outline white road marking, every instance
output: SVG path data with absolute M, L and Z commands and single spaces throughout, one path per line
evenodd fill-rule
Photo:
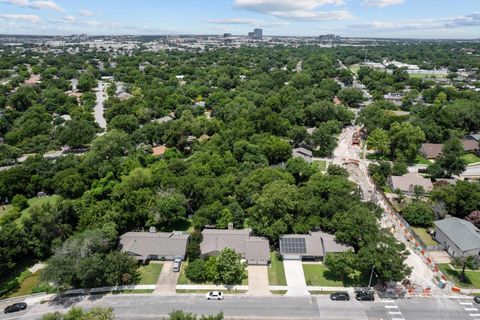
M 473 305 L 473 303 L 471 302 L 460 302 L 461 305 Z
M 398 309 L 398 306 L 394 305 L 395 306 L 385 305 L 385 308 L 394 308 Z
M 477 314 L 468 314 L 472 317 L 479 317 L 480 315 L 480 313 L 475 313 Z
M 402 313 L 398 311 L 394 312 L 389 312 L 389 314 L 394 315 L 400 315 L 398 314 L 402 315 Z
M 465 311 L 478 311 L 478 309 L 476 308 L 464 308 Z

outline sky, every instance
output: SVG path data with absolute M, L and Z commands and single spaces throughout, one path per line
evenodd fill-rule
M 67 35 L 77 33 L 85 33 L 91 35 L 142 34 L 216 34 L 231 33 L 235 35 L 244 35 L 256 27 L 264 28 L 264 35 L 303 36 L 313 36 L 332 33 L 347 37 L 383 37 L 406 38 L 460 38 L 465 39 L 480 38 L 480 0 L 134 0 L 0 0 L 0 34 Z

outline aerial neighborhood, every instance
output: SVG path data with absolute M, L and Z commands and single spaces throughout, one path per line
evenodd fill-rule
M 454 30 L 479 30 L 478 14 L 435 19 L 389 22 L 345 24 L 344 20 L 362 19 L 348 12 L 354 3 L 381 16 L 394 8 L 410 6 L 423 15 L 423 7 L 412 1 L 274 1 L 220 0 L 218 10 L 255 14 L 249 18 L 184 18 L 187 4 L 215 16 L 211 3 L 163 3 L 140 1 L 130 21 L 162 11 L 154 20 L 182 20 L 181 32 L 147 27 L 150 18 L 138 24 L 98 22 L 107 16 L 61 1 L 0 1 L 0 81 L 0 306 L 7 314 L 0 319 L 85 320 L 137 319 L 210 320 L 235 319 L 391 319 L 480 319 L 480 41 L 474 37 L 454 38 Z M 339 33 L 317 34 L 328 14 L 335 14 Z M 376 33 L 387 25 L 394 37 Z M 439 29 L 450 39 L 443 40 L 432 31 Z M 412 32 L 423 31 L 428 20 L 428 31 L 417 37 Z M 120 14 L 117 7 L 110 8 L 111 15 Z M 205 35 L 189 28 L 195 24 Z M 306 23 L 315 28 L 303 33 Z M 33 22 L 39 30 L 26 27 Z M 347 29 L 356 36 L 344 36 Z

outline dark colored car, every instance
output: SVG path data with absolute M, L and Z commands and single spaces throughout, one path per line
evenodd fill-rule
M 21 311 L 26 309 L 27 308 L 27 304 L 23 302 L 19 303 L 16 303 L 6 307 L 4 310 L 4 313 L 11 313 Z
M 349 296 L 348 292 L 335 292 L 330 295 L 330 299 L 336 301 L 348 301 L 350 300 L 350 296 Z
M 375 300 L 374 295 L 372 292 L 360 292 L 356 294 L 356 300 L 361 301 L 373 301 Z
M 473 300 L 475 300 L 473 301 L 480 304 L 480 296 L 475 296 Z

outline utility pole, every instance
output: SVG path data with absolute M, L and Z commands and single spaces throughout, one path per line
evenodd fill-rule
M 371 284 L 374 272 L 375 266 L 372 266 L 371 274 L 370 277 L 368 286 L 370 289 L 371 285 Z M 377 274 L 376 276 L 378 277 Z

